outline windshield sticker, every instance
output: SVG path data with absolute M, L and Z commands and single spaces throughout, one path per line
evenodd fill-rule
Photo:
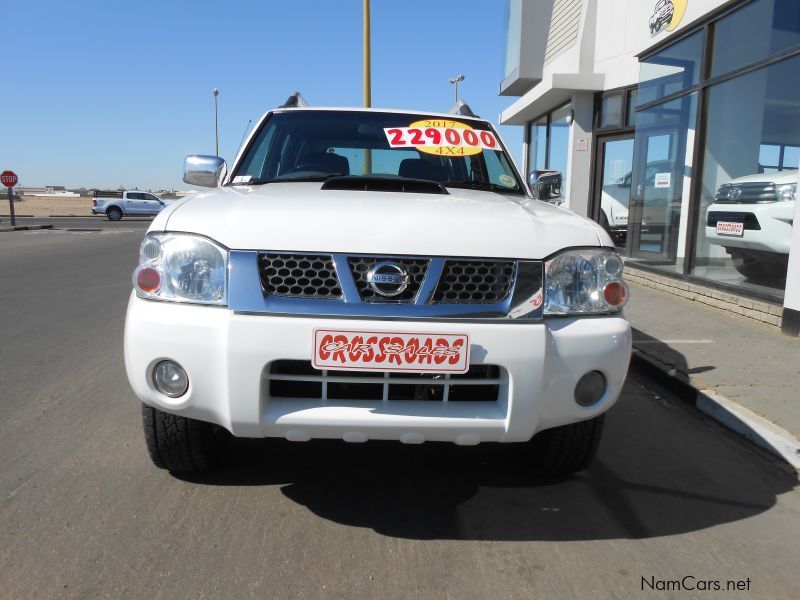
M 233 180 L 234 185 L 235 184 L 240 183 L 245 183 L 249 182 L 252 178 L 252 176 L 250 175 L 244 175 L 240 176 L 235 176 Z
M 481 153 L 484 149 L 499 150 L 499 144 L 492 131 L 482 130 L 476 130 L 467 124 L 451 120 L 441 119 L 427 119 L 414 122 L 407 127 L 385 128 L 385 134 L 391 148 L 413 148 L 423 153 L 457 157 L 473 155 Z
M 501 174 L 499 177 L 499 182 L 503 185 L 507 187 L 515 187 L 516 185 L 514 178 L 506 174 Z

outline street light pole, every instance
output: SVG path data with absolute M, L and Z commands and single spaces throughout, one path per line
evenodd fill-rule
M 363 99 L 365 108 L 371 108 L 371 57 L 370 34 L 370 0 L 363 0 Z M 372 161 L 371 150 L 366 148 L 364 158 L 364 171 L 366 175 L 372 172 Z
M 465 76 L 462 74 L 455 78 L 450 78 L 449 81 L 450 84 L 455 84 L 455 99 L 456 105 L 458 102 L 458 84 L 459 82 L 464 80 Z
M 214 101 L 215 115 L 214 119 L 215 135 L 215 150 L 216 156 L 219 156 L 218 137 L 218 110 L 217 97 L 219 92 L 216 86 L 213 91 Z

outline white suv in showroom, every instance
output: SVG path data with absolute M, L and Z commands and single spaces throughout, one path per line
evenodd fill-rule
M 142 243 L 125 325 L 125 362 L 131 387 L 143 404 L 144 435 L 154 464 L 172 471 L 202 470 L 214 463 L 225 437 L 278 437 L 299 442 L 321 437 L 346 441 L 395 440 L 411 445 L 433 440 L 471 446 L 483 442 L 517 442 L 538 473 L 563 474 L 586 468 L 600 440 L 604 414 L 620 396 L 630 359 L 631 330 L 621 311 L 629 293 L 622 277 L 623 264 L 606 232 L 594 222 L 531 197 L 494 128 L 463 106 L 457 115 L 367 109 L 307 108 L 296 95 L 282 107 L 263 115 L 229 170 L 218 157 L 187 157 L 184 180 L 214 189 L 171 205 L 156 217 Z
M 777 282 L 786 276 L 795 207 L 798 172 L 795 168 L 778 172 L 752 175 L 734 179 L 720 186 L 715 197 L 715 202 L 707 208 L 705 234 L 709 243 L 723 246 L 732 259 L 734 266 L 743 276 L 756 282 Z

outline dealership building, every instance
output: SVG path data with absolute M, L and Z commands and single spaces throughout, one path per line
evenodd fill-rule
M 499 91 L 510 100 L 500 117 L 501 124 L 525 127 L 523 158 L 525 173 L 552 182 L 551 172 L 561 172 L 562 185 L 540 187 L 561 196 L 551 199 L 604 225 L 624 253 L 632 280 L 793 331 L 800 325 L 800 228 L 793 229 L 800 147 L 800 0 L 509 0 L 504 78 Z

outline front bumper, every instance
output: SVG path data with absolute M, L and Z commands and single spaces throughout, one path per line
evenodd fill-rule
M 713 204 L 707 209 L 705 233 L 709 243 L 726 247 L 788 254 L 791 246 L 792 226 L 795 202 L 774 202 L 762 204 Z M 745 228 L 742 236 L 731 236 L 717 233 L 715 227 L 707 226 L 711 215 L 720 221 L 747 222 L 747 215 L 753 215 L 760 229 Z
M 422 441 L 450 441 L 465 445 L 488 441 L 511 442 L 529 440 L 537 431 L 594 417 L 608 410 L 616 401 L 624 383 L 631 352 L 630 324 L 621 316 L 549 319 L 536 322 L 403 321 L 238 314 L 228 309 L 143 300 L 131 294 L 125 328 L 125 360 L 128 377 L 134 392 L 143 402 L 164 411 L 221 425 L 237 437 L 284 437 L 288 439 L 333 438 L 357 441 L 384 439 L 418 443 Z M 496 402 L 376 401 L 312 401 L 270 398 L 267 377 L 272 362 L 285 359 L 310 361 L 314 328 L 353 330 L 469 334 L 471 345 L 471 364 L 499 365 L 505 376 Z M 187 370 L 190 383 L 187 393 L 176 400 L 159 393 L 151 383 L 152 369 L 160 360 L 175 360 Z M 599 402 L 584 408 L 574 401 L 574 389 L 579 378 L 592 369 L 602 372 L 608 385 Z

